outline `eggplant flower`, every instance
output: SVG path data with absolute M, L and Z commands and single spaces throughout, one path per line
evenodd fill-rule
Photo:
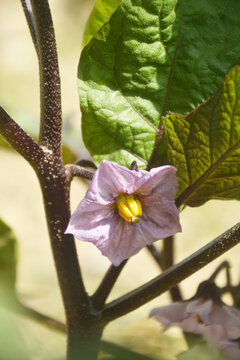
M 240 312 L 237 308 L 223 304 L 219 304 L 210 298 L 200 297 L 199 298 L 181 302 L 176 302 L 170 305 L 156 308 L 150 312 L 150 316 L 161 323 L 165 330 L 172 326 L 177 326 L 183 329 L 184 332 L 193 333 L 201 335 L 207 340 L 211 340 L 216 343 L 220 342 L 220 338 L 219 334 L 225 334 L 225 340 L 233 340 L 240 337 Z
M 235 339 L 229 340 L 228 333 L 226 330 L 226 328 L 220 325 L 213 325 L 208 327 L 206 331 L 203 335 L 203 339 L 210 345 L 211 345 L 221 351 L 227 358 L 227 359 L 234 360 L 239 360 L 240 358 L 240 346 L 239 339 L 233 338 Z
M 179 215 L 174 201 L 177 191 L 177 185 L 176 168 L 169 166 L 165 166 L 154 168 L 149 171 L 139 170 L 130 170 L 115 163 L 107 161 L 102 161 L 94 176 L 87 192 L 84 198 L 80 203 L 71 218 L 65 233 L 71 233 L 77 238 L 83 241 L 92 242 L 101 251 L 103 255 L 108 257 L 113 264 L 117 266 L 124 260 L 137 253 L 143 248 L 157 240 L 170 236 L 181 231 L 181 226 L 179 222 Z
M 216 286 L 214 282 L 210 280 L 211 281 L 205 281 L 200 284 L 195 296 L 187 301 L 177 302 L 167 306 L 156 308 L 151 311 L 150 316 L 160 322 L 163 326 L 165 330 L 171 326 L 177 326 L 183 329 L 184 332 L 197 334 L 201 335 L 208 345 L 217 349 L 227 356 L 230 360 L 235 360 L 240 358 L 236 357 L 240 354 L 239 344 L 235 341 L 240 337 L 240 312 L 236 307 L 225 305 L 221 300 L 221 294 L 220 289 Z M 219 269 L 210 279 L 218 273 Z

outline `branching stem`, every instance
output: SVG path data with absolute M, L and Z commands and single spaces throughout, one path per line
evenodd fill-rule
M 18 153 L 24 157 L 33 167 L 36 167 L 39 162 L 43 157 L 44 152 L 35 141 L 15 122 L 1 106 L 0 108 L 0 133 Z
M 166 291 L 194 273 L 240 242 L 240 222 L 233 227 L 182 261 L 168 269 L 163 273 L 157 277 L 140 287 L 108 304 L 102 314 L 109 322 L 128 313 L 138 308 Z
M 69 182 L 74 178 L 72 177 L 80 177 L 88 180 L 92 180 L 94 173 L 91 171 L 86 170 L 85 168 L 74 164 L 68 164 L 70 165 L 65 165 L 66 174 Z

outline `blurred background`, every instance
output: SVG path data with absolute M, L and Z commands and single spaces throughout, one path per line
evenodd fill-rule
M 15 152 L 7 147 L 0 146 L 0 216 L 14 231 L 18 240 L 18 264 L 17 287 L 23 302 L 45 314 L 64 321 L 64 314 L 50 249 L 44 215 L 41 195 L 35 174 L 28 164 Z M 0 102 L 4 109 L 30 133 L 37 136 L 39 116 L 38 64 L 35 52 L 19 0 L 0 1 Z M 70 162 L 73 153 L 79 158 L 90 157 L 82 143 L 80 131 L 81 117 L 77 89 L 77 67 L 81 50 L 82 36 L 86 22 L 93 6 L 94 0 L 50 0 L 58 47 L 62 90 L 62 99 L 64 123 L 64 144 L 72 149 L 68 154 Z M 153 307 L 168 304 L 170 299 L 167 293 L 135 311 L 109 324 L 104 333 L 105 339 L 131 348 L 139 352 L 152 355 L 157 359 L 174 360 L 176 354 L 187 348 L 179 329 L 172 329 L 162 335 L 160 325 L 147 318 L 149 312 Z M 0 308 L 0 358 L 5 360 L 14 359 L 48 360 L 64 359 L 65 349 L 65 337 L 31 321 Z M 180 261 L 239 221 L 240 206 L 238 202 L 211 201 L 199 208 L 186 208 L 181 215 L 183 233 L 176 236 L 176 261 Z M 158 275 L 159 269 L 146 250 L 142 250 L 138 255 L 134 256 L 124 269 L 111 295 L 110 300 L 131 290 Z M 77 247 L 86 286 L 90 294 L 95 290 L 110 263 L 92 245 L 77 241 Z M 240 270 L 239 261 L 240 250 L 239 245 L 185 281 L 181 285 L 185 298 L 193 296 L 200 281 L 206 279 L 222 261 L 227 259 L 231 262 L 233 279 L 235 284 L 239 281 Z M 88 184 L 79 180 L 73 180 L 71 196 L 73 211 L 84 195 Z M 219 284 L 225 281 L 224 276 L 219 276 Z

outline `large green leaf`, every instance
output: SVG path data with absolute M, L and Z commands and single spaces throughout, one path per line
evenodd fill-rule
M 30 356 L 30 349 L 34 347 L 30 344 L 32 333 L 28 334 L 26 333 L 27 327 L 22 323 L 14 316 L 7 311 L 0 307 L 0 360 L 22 360 L 39 359 L 39 356 L 36 357 L 36 349 L 33 356 Z
M 83 38 L 83 45 L 85 46 L 88 42 L 96 33 L 105 22 L 109 20 L 110 17 L 121 2 L 121 0 L 96 0 L 95 3 L 94 7 L 87 22 Z
M 9 226 L 4 222 L 0 218 L 0 289 L 9 291 L 14 291 L 16 278 L 16 238 L 13 232 Z
M 236 199 L 240 200 L 240 68 L 238 65 L 228 74 L 221 88 L 214 97 L 186 116 L 178 115 L 172 113 L 163 118 L 165 128 L 166 140 L 166 145 L 170 164 L 174 165 L 178 168 L 179 188 L 177 203 L 195 206 L 203 203 L 210 199 Z
M 154 153 L 165 154 L 164 146 L 158 131 L 162 115 L 169 111 L 185 114 L 201 104 L 214 94 L 231 67 L 239 62 L 240 52 L 240 28 L 239 23 L 240 1 L 232 0 L 153 0 L 123 0 L 121 5 L 112 16 L 109 22 L 104 25 L 85 47 L 82 53 L 79 66 L 79 87 L 81 107 L 83 115 L 82 121 L 83 137 L 86 146 L 97 163 L 105 158 L 128 166 L 135 158 L 138 162 L 144 168 Z

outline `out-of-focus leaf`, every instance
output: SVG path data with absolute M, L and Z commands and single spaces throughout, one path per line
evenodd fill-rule
M 165 130 L 167 151 L 170 164 L 175 165 L 178 169 L 179 189 L 177 201 L 186 205 L 195 206 L 202 204 L 210 199 L 236 199 L 240 200 L 240 67 L 236 66 L 226 77 L 222 86 L 215 96 L 186 116 L 178 115 L 172 113 L 163 118 Z
M 87 22 L 83 38 L 83 45 L 84 47 L 87 43 L 96 33 L 105 22 L 109 20 L 110 17 L 119 5 L 121 2 L 121 0 L 96 0 L 95 3 L 94 7 Z
M 4 222 L 0 218 L 0 289 L 10 291 L 14 291 L 15 287 L 16 275 L 16 266 L 17 260 L 16 249 L 17 243 L 16 238 L 11 228 Z
M 94 160 L 98 163 L 104 158 L 128 166 L 135 159 L 144 168 L 154 153 L 165 157 L 165 148 L 158 131 L 162 115 L 169 111 L 185 114 L 197 107 L 215 93 L 229 70 L 240 61 L 240 28 L 239 24 L 240 2 L 235 0 L 178 0 L 123 0 L 108 22 L 104 24 L 83 50 L 79 66 L 79 88 L 81 107 L 83 115 L 82 119 L 83 139 Z
M 30 354 L 27 343 L 27 339 L 23 332 L 22 332 L 20 327 L 14 315 L 9 314 L 9 312 L 4 310 L 5 309 L 0 308 L 0 360 L 26 360 L 31 359 Z
M 219 360 L 227 360 L 227 358 L 216 349 L 216 348 L 208 346 L 205 342 L 201 342 L 203 343 L 198 344 L 186 351 L 177 356 L 177 360 L 214 360 L 212 359 Z

